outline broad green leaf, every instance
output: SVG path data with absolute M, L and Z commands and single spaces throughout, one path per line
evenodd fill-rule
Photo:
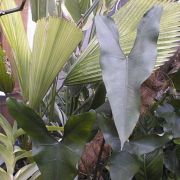
M 74 1 L 70 0 L 65 0 L 65 6 L 69 12 L 72 18 L 75 22 L 78 22 L 82 16 L 90 6 L 91 4 L 91 0 L 72 0 Z
M 126 143 L 123 149 L 124 150 L 120 152 L 120 145 L 118 135 L 113 121 L 109 118 L 108 118 L 101 114 L 97 114 L 97 121 L 101 130 L 102 130 L 104 138 L 106 143 L 111 145 L 112 149 L 112 157 L 109 162 L 110 166 L 110 170 L 111 178 L 113 179 L 117 179 L 117 177 L 121 177 L 123 179 L 129 179 L 131 180 L 134 175 L 138 172 L 140 165 L 143 166 L 137 159 L 135 155 L 139 155 L 138 156 L 142 155 L 141 159 L 141 161 L 144 157 L 146 162 L 147 154 L 147 153 L 151 152 L 159 148 L 165 144 L 170 139 L 168 135 L 163 135 L 165 136 L 161 137 L 154 135 L 145 136 L 145 137 Z M 143 170 L 144 172 L 145 174 L 145 170 Z M 146 153 L 145 157 L 144 156 Z
M 136 179 L 141 180 L 160 180 L 162 179 L 163 167 L 163 150 L 162 152 L 161 148 L 150 153 L 142 155 L 140 161 L 141 164 L 140 169 L 135 177 Z
M 164 131 L 172 134 L 174 138 L 180 138 L 180 116 L 175 110 L 173 106 L 169 104 L 165 104 L 163 105 L 158 107 L 157 111 L 156 109 L 156 114 L 159 118 L 160 117 L 164 118 L 166 122 L 163 126 L 164 127 Z
M 24 98 L 28 100 L 29 86 L 29 75 L 30 57 L 31 53 L 29 45 L 28 40 L 23 24 L 21 16 L 19 12 L 8 15 L 4 16 L 3 15 L 0 19 L 1 28 L 2 28 L 4 34 L 12 49 L 14 57 L 14 63 L 20 84 Z M 2 10 L 11 9 L 15 7 L 15 5 L 14 0 L 2 0 L 0 4 L 0 9 Z
M 37 167 L 36 163 L 31 163 L 33 164 L 29 164 L 21 168 L 16 174 L 14 178 L 16 180 L 24 180 L 29 179 L 32 175 L 38 171 L 38 167 Z
M 34 20 L 35 22 L 40 19 L 47 16 L 49 11 L 50 16 L 51 15 L 55 15 L 55 0 L 30 0 L 32 15 L 33 22 Z
M 155 6 L 145 14 L 138 27 L 138 31 L 134 46 L 128 58 L 125 57 L 119 44 L 119 35 L 115 25 L 112 19 L 107 17 L 102 16 L 96 17 L 95 22 L 97 35 L 101 49 L 100 64 L 102 70 L 103 80 L 105 84 L 108 98 L 110 103 L 115 123 L 121 142 L 123 148 L 124 143 L 129 137 L 135 127 L 139 117 L 140 101 L 140 87 L 143 82 L 149 77 L 153 70 L 155 64 L 157 52 L 157 41 L 159 33 L 159 24 L 162 11 L 162 6 Z
M 34 158 L 41 172 L 43 180 L 47 180 L 51 179 L 56 180 L 73 179 L 77 174 L 76 164 L 77 164 L 80 158 L 81 152 L 85 143 L 88 139 L 91 133 L 92 128 L 94 123 L 96 119 L 96 115 L 92 112 L 86 113 L 76 116 L 72 116 L 67 122 L 65 126 L 64 132 L 64 136 L 62 141 L 58 141 L 51 136 L 48 132 L 43 121 L 33 110 L 21 103 L 9 98 L 7 102 L 10 114 L 16 119 L 18 123 L 28 135 L 32 138 L 33 144 L 33 152 Z
M 138 24 L 144 13 L 154 5 L 158 4 L 162 5 L 164 10 L 162 16 L 160 26 L 160 35 L 158 41 L 158 53 L 155 68 L 156 69 L 165 63 L 165 61 L 168 61 L 172 54 L 176 52 L 176 47 L 180 46 L 179 45 L 180 25 L 179 17 L 180 11 L 180 5 L 179 3 L 166 0 L 129 0 L 113 17 L 117 25 L 120 36 L 119 38 L 121 43 L 122 48 L 126 56 L 130 53 L 136 36 L 136 31 Z M 99 47 L 96 37 L 90 43 L 86 50 L 82 53 L 75 64 L 72 68 L 67 77 L 65 82 L 68 85 L 86 83 L 95 82 L 103 79 L 102 78 L 101 71 L 99 63 L 99 56 L 100 54 Z
M 121 152 L 112 154 L 110 166 L 110 171 L 111 179 L 113 180 L 117 180 L 117 177 L 119 180 L 122 179 L 127 180 L 131 180 L 138 171 L 140 166 L 138 160 L 132 155 L 125 151 L 123 151 Z
M 10 71 L 9 73 L 5 63 L 5 55 L 1 47 L 0 48 L 0 91 L 3 91 L 5 93 L 11 93 L 13 91 L 14 85 L 14 80 L 12 75 Z
M 40 103 L 50 87 L 55 78 L 63 67 L 66 62 L 82 38 L 82 32 L 78 29 L 74 23 L 66 21 L 66 20 L 55 17 L 49 17 L 51 18 L 43 19 L 38 21 L 35 34 L 31 59 L 30 81 L 29 88 L 29 103 L 30 107 L 37 108 Z
M 148 135 L 141 138 L 139 138 L 135 140 L 127 142 L 124 146 L 124 150 L 125 150 L 132 154 L 140 155 L 149 153 L 159 148 L 164 146 L 167 142 L 171 140 L 173 138 L 170 135 L 166 134 L 162 136 L 154 135 Z

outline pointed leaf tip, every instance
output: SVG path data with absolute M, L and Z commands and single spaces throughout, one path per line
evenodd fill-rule
M 95 22 L 97 35 L 99 41 L 101 53 L 100 54 L 100 64 L 102 72 L 103 80 L 106 86 L 107 94 L 111 107 L 115 123 L 121 142 L 121 149 L 128 139 L 136 125 L 140 114 L 140 87 L 143 82 L 149 77 L 153 70 L 155 64 L 157 53 L 157 41 L 159 33 L 159 26 L 162 9 L 160 6 L 156 6 L 146 13 L 146 14 L 142 19 L 139 25 L 138 30 L 137 37 L 133 48 L 127 60 L 119 44 L 119 34 L 117 29 L 113 21 L 110 17 L 105 17 L 101 16 L 96 18 Z

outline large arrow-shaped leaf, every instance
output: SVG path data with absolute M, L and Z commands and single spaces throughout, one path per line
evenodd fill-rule
M 43 180 L 51 180 L 49 179 L 58 180 L 66 180 L 73 179 L 77 174 L 76 164 L 78 163 L 83 147 L 85 143 L 88 139 L 92 129 L 94 123 L 96 119 L 95 113 L 91 112 L 76 116 L 72 116 L 68 121 L 65 127 L 64 132 L 64 137 L 61 142 L 58 141 L 51 136 L 48 132 L 43 121 L 33 110 L 21 103 L 13 99 L 9 99 L 8 104 L 9 110 L 12 116 L 16 119 L 18 123 L 27 133 L 27 134 L 31 136 L 33 143 L 33 152 L 34 158 L 41 172 Z
M 95 21 L 97 34 L 99 41 L 101 51 L 100 64 L 102 71 L 103 79 L 105 84 L 115 123 L 121 142 L 122 146 L 131 134 L 137 122 L 139 117 L 140 101 L 140 87 L 142 83 L 149 77 L 153 70 L 155 64 L 157 53 L 157 41 L 159 33 L 159 27 L 160 19 L 162 11 L 162 7 L 156 6 L 149 11 L 145 14 L 140 23 L 138 28 L 137 37 L 133 48 L 128 58 L 124 55 L 119 44 L 119 34 L 114 22 L 110 17 L 100 16 L 96 17 Z

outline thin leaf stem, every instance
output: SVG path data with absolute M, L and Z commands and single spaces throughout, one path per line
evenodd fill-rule
M 13 13 L 20 11 L 22 11 L 24 8 L 26 1 L 27 0 L 22 0 L 22 1 L 21 5 L 15 8 L 7 10 L 0 10 L 0 16 L 1 16 Z
M 82 26 L 82 25 L 86 20 L 89 16 L 99 3 L 101 1 L 99 0 L 95 0 L 93 4 L 85 13 L 82 18 L 79 18 L 81 19 L 77 22 L 77 26 Z

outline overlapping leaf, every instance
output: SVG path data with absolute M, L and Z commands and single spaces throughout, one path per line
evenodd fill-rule
M 2 28 L 10 45 L 13 50 L 15 61 L 15 66 L 17 70 L 19 80 L 23 95 L 25 100 L 29 101 L 30 107 L 37 107 L 48 90 L 57 74 L 61 70 L 71 54 L 81 40 L 82 36 L 82 32 L 77 28 L 75 24 L 58 18 L 52 17 L 38 21 L 35 35 L 34 40 L 33 48 L 32 53 L 29 47 L 27 36 L 24 29 L 20 13 L 14 13 L 14 14 L 1 17 L 0 21 L 2 26 Z M 2 9 L 9 9 L 14 8 L 15 4 L 13 0 L 2 0 L 0 7 Z
M 98 110 L 97 119 L 98 124 L 103 133 L 104 138 L 107 144 L 110 144 L 112 148 L 112 156 L 109 160 L 109 164 L 111 177 L 112 180 L 116 180 L 118 176 L 119 177 L 123 178 L 121 179 L 126 179 L 131 180 L 134 175 L 138 172 L 138 177 L 142 179 L 146 176 L 151 177 L 151 178 L 155 176 L 157 179 L 157 173 L 162 173 L 162 164 L 163 166 L 162 157 L 162 151 L 159 151 L 159 147 L 160 148 L 165 145 L 164 144 L 170 140 L 170 136 L 165 134 L 165 135 L 161 137 L 156 135 L 152 135 L 144 136 L 139 139 L 138 139 L 131 141 L 131 140 L 124 145 L 123 151 L 120 151 L 120 142 L 117 131 L 115 127 L 115 125 L 112 119 L 111 118 L 107 118 L 102 112 Z M 137 156 L 138 157 L 139 155 L 140 159 L 138 160 Z M 160 155 L 160 157 L 156 156 Z M 156 158 L 158 159 L 156 162 Z
M 97 116 L 92 112 L 85 113 L 77 116 L 72 116 L 67 122 L 65 126 L 64 132 L 64 136 L 61 142 L 52 137 L 48 132 L 42 119 L 31 109 L 27 107 L 22 103 L 18 102 L 13 99 L 8 99 L 8 107 L 11 114 L 17 121 L 20 126 L 27 132 L 27 134 L 31 136 L 33 143 L 33 152 L 34 158 L 41 172 L 43 180 L 47 180 L 51 179 L 55 180 L 74 179 L 77 173 L 76 165 L 78 162 L 85 143 L 88 139 L 91 133 L 92 128 Z
M 155 68 L 156 69 L 167 61 L 172 54 L 176 51 L 176 47 L 179 46 L 180 26 L 180 5 L 179 3 L 166 0 L 131 0 L 116 13 L 113 17 L 118 27 L 120 35 L 120 40 L 122 48 L 126 55 L 128 55 L 133 45 L 135 38 L 137 25 L 145 12 L 153 6 L 153 5 L 160 4 L 163 6 L 164 11 L 161 19 L 160 30 L 160 35 L 158 41 L 158 55 Z M 87 49 L 82 53 L 77 62 L 73 67 L 69 73 L 66 80 L 66 84 L 76 84 L 93 82 L 98 81 L 102 79 L 101 72 L 99 64 L 99 46 L 95 37 L 90 43 Z

